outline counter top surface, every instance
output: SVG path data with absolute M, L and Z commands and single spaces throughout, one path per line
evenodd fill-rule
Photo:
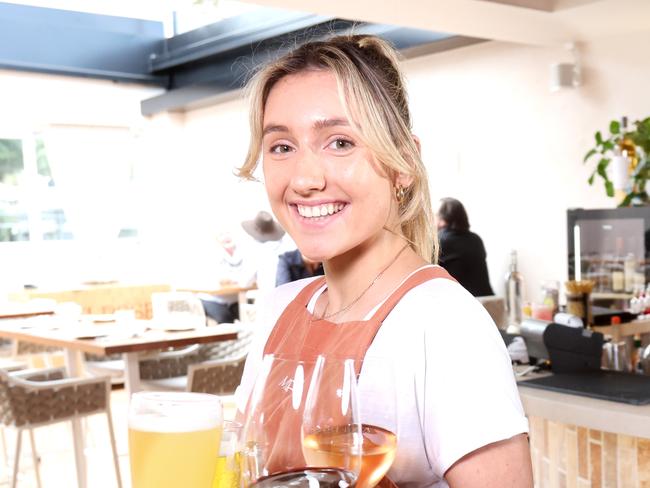
M 527 415 L 545 418 L 557 422 L 585 427 L 597 430 L 628 435 L 636 437 L 650 438 L 650 405 L 639 406 L 540 389 L 527 386 L 521 381 L 541 376 L 539 374 L 532 374 L 518 379 L 519 392 L 525 411 Z

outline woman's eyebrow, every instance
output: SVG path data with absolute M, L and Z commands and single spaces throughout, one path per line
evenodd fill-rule
M 347 119 L 339 118 L 333 118 L 329 119 L 323 119 L 315 121 L 312 126 L 314 131 L 318 131 L 327 128 L 337 126 L 348 126 L 350 125 Z M 265 136 L 270 133 L 277 132 L 290 132 L 287 126 L 275 124 L 269 124 L 263 128 L 262 136 Z
M 271 124 L 273 125 L 267 125 L 267 126 L 263 128 L 263 136 L 273 132 L 288 132 L 288 128 L 286 126 L 280 125 L 275 125 Z
M 347 119 L 337 118 L 333 118 L 331 119 L 327 119 L 317 120 L 313 125 L 314 130 L 319 130 L 335 126 L 348 126 L 350 125 Z

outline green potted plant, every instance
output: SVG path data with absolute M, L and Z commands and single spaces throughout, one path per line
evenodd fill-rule
M 606 137 L 599 130 L 595 134 L 595 146 L 588 151 L 583 159 L 584 163 L 593 158 L 597 158 L 598 162 L 588 180 L 591 186 L 597 176 L 603 179 L 606 192 L 609 197 L 615 197 L 615 187 L 608 174 L 607 169 L 615 155 L 622 150 L 627 151 L 630 165 L 630 184 L 618 206 L 622 207 L 634 205 L 645 205 L 650 204 L 650 196 L 646 190 L 646 183 L 650 175 L 650 116 L 642 120 L 638 120 L 633 123 L 633 130 L 628 130 L 618 120 L 614 120 L 609 123 L 609 133 Z

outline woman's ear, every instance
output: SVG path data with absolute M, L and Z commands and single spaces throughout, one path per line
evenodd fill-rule
M 398 173 L 395 179 L 395 186 L 407 189 L 406 188 L 410 187 L 414 180 L 413 176 L 404 174 L 405 173 Z
M 412 138 L 414 142 L 418 152 L 421 156 L 421 143 L 419 137 L 413 134 L 412 133 Z

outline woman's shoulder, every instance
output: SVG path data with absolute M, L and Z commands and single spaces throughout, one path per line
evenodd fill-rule
M 443 277 L 438 277 L 419 284 L 411 289 L 406 293 L 395 307 L 394 312 L 410 316 L 418 322 L 456 323 L 467 324 L 471 327 L 479 323 L 481 327 L 486 323 L 491 321 L 489 315 L 480 302 L 455 280 Z M 433 268 L 442 269 L 438 265 Z

